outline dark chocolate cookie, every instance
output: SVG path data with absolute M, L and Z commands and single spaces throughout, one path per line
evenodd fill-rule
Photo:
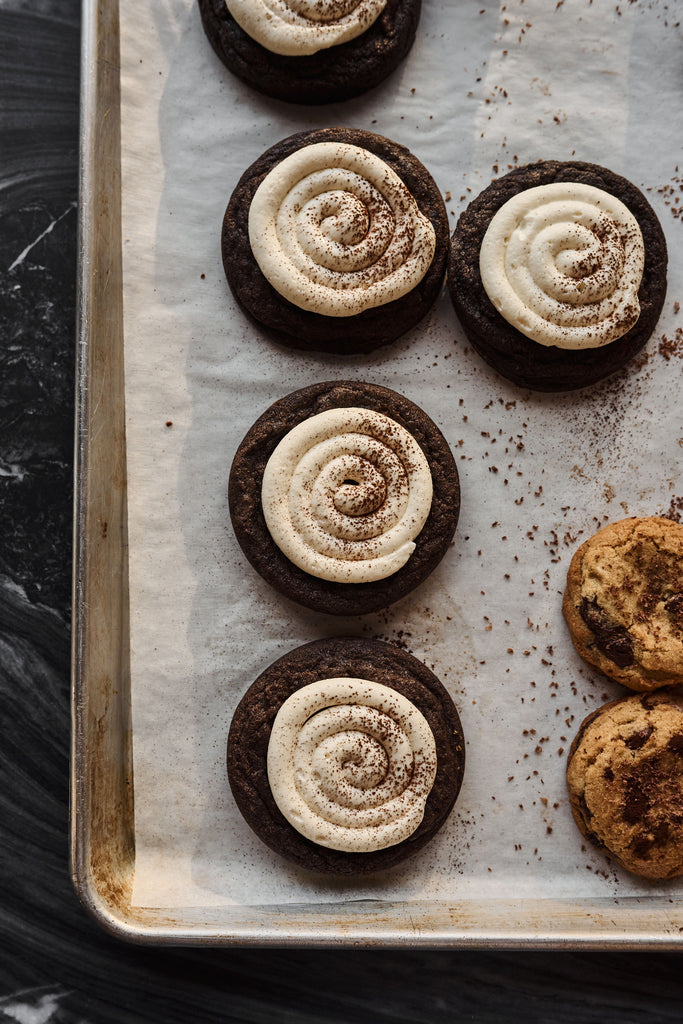
M 427 313 L 438 296 L 444 279 L 449 243 L 449 229 L 445 205 L 434 181 L 423 165 L 404 147 L 381 136 L 358 129 L 329 128 L 293 134 L 269 149 L 242 175 L 229 201 L 222 227 L 222 258 L 227 279 L 233 293 L 243 309 L 277 341 L 291 348 L 347 354 L 370 351 L 393 341 L 418 323 Z M 281 161 L 304 148 L 319 143 L 339 143 L 355 146 L 377 156 L 397 174 L 402 183 L 401 193 L 412 195 L 420 214 L 430 223 L 435 235 L 435 253 L 420 280 L 403 295 L 352 315 L 328 315 L 302 307 L 289 300 L 267 280 L 254 256 L 250 242 L 248 221 L 253 198 L 262 181 Z M 347 251 L 361 250 L 375 235 L 362 228 L 358 245 L 355 238 Z M 391 243 L 399 244 L 406 235 L 406 230 L 397 219 Z M 378 249 L 377 264 L 386 260 L 384 239 Z M 373 225 L 378 221 L 371 215 L 369 221 Z M 369 263 L 368 273 L 374 269 Z
M 683 683 L 683 525 L 662 517 L 634 517 L 607 525 L 581 545 L 575 553 L 569 567 L 563 603 L 563 611 L 575 647 L 585 661 L 611 678 L 633 690 L 646 691 Z
M 317 105 L 345 100 L 361 94 L 376 86 L 392 73 L 410 50 L 415 37 L 421 9 L 421 0 L 388 0 L 381 14 L 361 35 L 335 46 L 302 56 L 291 56 L 272 52 L 249 35 L 239 26 L 228 10 L 225 0 L 199 0 L 199 8 L 204 30 L 217 56 L 232 73 L 258 91 L 274 98 L 296 103 Z
M 456 465 L 445 438 L 424 411 L 400 394 L 378 385 L 351 381 L 333 381 L 313 385 L 292 393 L 273 404 L 252 426 L 238 448 L 232 464 L 229 481 L 229 504 L 232 523 L 238 542 L 254 568 L 274 588 L 300 605 L 337 615 L 355 615 L 376 611 L 397 601 L 423 582 L 441 560 L 451 543 L 459 515 L 460 491 Z M 384 578 L 360 582 L 343 582 L 318 577 L 294 564 L 274 542 L 263 514 L 262 491 L 264 472 L 274 450 L 293 429 L 320 414 L 353 408 L 378 412 L 409 433 L 425 457 L 431 474 L 433 493 L 426 521 L 414 540 L 415 548 L 402 566 Z M 333 488 L 332 503 L 357 491 L 360 501 L 369 493 L 372 508 L 359 509 L 358 520 L 377 512 L 381 517 L 392 499 L 391 489 L 382 495 L 383 479 L 375 479 L 379 495 L 376 500 L 371 486 L 353 476 L 368 469 L 374 478 L 373 465 L 383 458 L 381 444 L 379 452 L 362 455 L 361 465 L 352 468 L 351 477 Z M 387 454 L 393 459 L 391 443 L 386 444 Z M 412 468 L 401 454 L 408 472 Z M 380 467 L 380 477 L 389 473 Z M 378 541 L 385 530 L 378 530 Z M 331 466 L 335 459 L 326 457 Z
M 683 873 L 683 699 L 678 691 L 661 691 L 656 694 L 633 696 L 612 702 L 595 711 L 584 720 L 571 746 L 567 768 L 567 782 L 572 812 L 578 828 L 588 840 L 627 870 L 645 878 L 656 879 L 672 878 Z
M 261 674 L 244 695 L 233 716 L 227 746 L 228 779 L 238 807 L 248 824 L 269 848 L 309 870 L 341 875 L 364 874 L 389 868 L 423 847 L 446 821 L 461 788 L 465 762 L 465 743 L 458 713 L 444 686 L 426 666 L 408 653 L 380 641 L 339 637 L 311 642 L 283 656 Z M 321 736 L 311 741 L 298 726 L 293 737 L 306 752 L 296 790 L 313 795 L 304 801 L 315 807 L 314 823 L 322 817 L 321 835 L 328 830 L 328 819 L 337 819 L 337 781 L 345 790 L 342 802 L 348 808 L 349 789 L 358 796 L 371 795 L 369 818 L 379 815 L 393 822 L 397 804 L 412 798 L 412 791 L 420 788 L 422 774 L 431 770 L 432 786 L 421 793 L 418 819 L 424 806 L 424 816 L 408 837 L 382 848 L 361 851 L 331 848 L 309 839 L 286 819 L 274 797 L 268 774 L 268 757 L 273 758 L 272 746 L 290 753 L 290 747 L 271 740 L 275 718 L 284 702 L 303 687 L 337 678 L 376 683 L 388 688 L 383 709 L 391 721 L 371 719 L 364 725 L 341 711 L 342 722 L 320 726 Z M 395 708 L 392 693 L 407 699 L 424 719 L 435 741 L 429 754 L 415 738 L 417 733 L 406 728 L 405 709 Z M 326 704 L 324 692 L 317 702 L 299 695 L 303 710 L 298 716 L 301 727 L 316 722 Z M 272 763 L 273 772 L 282 763 L 286 767 L 276 773 L 277 787 L 288 786 L 293 755 Z M 403 745 L 407 734 L 412 753 L 402 767 L 396 758 L 396 736 Z M 349 684 L 350 697 L 344 703 L 366 707 L 365 699 L 353 696 L 357 691 Z M 353 796 L 350 802 L 363 814 L 362 807 Z M 332 764 L 330 779 L 325 767 Z
M 449 289 L 454 307 L 467 338 L 482 358 L 505 377 L 519 386 L 545 392 L 567 391 L 593 384 L 623 367 L 646 343 L 655 328 L 666 294 L 667 249 L 662 229 L 655 213 L 640 190 L 626 179 L 605 168 L 585 162 L 543 161 L 516 169 L 494 181 L 463 211 L 453 235 L 448 274 Z M 516 329 L 494 307 L 482 283 L 479 260 L 482 242 L 493 216 L 509 199 L 530 188 L 561 182 L 576 182 L 599 188 L 620 200 L 635 218 L 642 234 L 645 252 L 644 269 L 638 293 L 640 313 L 634 325 L 622 336 L 600 347 L 571 349 L 538 343 Z

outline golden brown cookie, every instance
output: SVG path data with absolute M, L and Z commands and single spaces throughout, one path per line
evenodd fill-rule
M 609 703 L 587 717 L 572 744 L 568 758 L 567 782 L 572 812 L 577 825 L 584 836 L 627 870 L 646 878 L 667 879 L 683 873 L 683 696 L 678 691 L 669 690 L 651 694 L 635 695 Z
M 646 691 L 683 683 L 683 525 L 662 517 L 633 517 L 606 526 L 582 545 L 573 556 L 569 569 L 563 603 L 563 612 L 577 651 L 588 664 L 633 690 Z

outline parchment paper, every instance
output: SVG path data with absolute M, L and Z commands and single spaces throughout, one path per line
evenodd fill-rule
M 569 813 L 564 782 L 566 752 L 583 716 L 624 690 L 587 670 L 573 650 L 559 609 L 566 570 L 574 548 L 604 522 L 630 515 L 677 514 L 683 505 L 681 376 L 680 141 L 683 136 L 680 67 L 681 31 L 666 4 L 579 0 L 508 0 L 502 5 L 425 0 L 417 40 L 407 60 L 386 84 L 356 101 L 322 108 L 295 107 L 256 95 L 222 68 L 205 38 L 193 0 L 121 0 L 124 255 L 136 858 L 133 905 L 167 907 L 316 902 L 363 897 L 446 900 L 488 897 L 628 896 L 677 891 L 676 885 L 650 885 L 611 868 L 599 853 L 586 849 Z M 510 166 L 544 158 L 593 160 L 625 175 L 645 190 L 662 222 L 670 248 L 669 291 L 662 319 L 643 357 L 605 384 L 563 397 L 536 395 L 504 382 L 468 348 L 445 291 L 426 320 L 394 345 L 362 358 L 307 356 L 275 346 L 244 318 L 226 287 L 218 241 L 223 211 L 239 175 L 263 150 L 293 131 L 333 124 L 364 127 L 406 144 L 428 167 L 447 200 L 452 226 L 469 199 Z M 460 711 L 468 742 L 466 777 L 456 808 L 440 834 L 421 854 L 390 872 L 364 881 L 329 881 L 290 866 L 254 837 L 233 805 L 224 769 L 226 735 L 235 704 L 264 667 L 297 645 L 323 636 L 348 633 L 380 637 L 410 649 L 442 678 Z M 341 620 L 305 611 L 276 595 L 249 566 L 233 538 L 227 507 L 227 479 L 234 450 L 253 421 L 274 399 L 311 382 L 346 377 L 369 380 L 401 391 L 431 414 L 452 445 L 461 476 L 462 510 L 454 546 L 428 582 L 384 614 Z

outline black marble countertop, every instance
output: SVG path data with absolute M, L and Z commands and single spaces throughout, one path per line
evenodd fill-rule
M 681 1021 L 681 957 L 674 953 L 467 951 L 162 949 L 127 945 L 103 932 L 83 911 L 72 889 L 68 864 L 68 813 L 72 479 L 80 16 L 78 0 L 2 0 L 0 7 L 0 553 L 1 832 L 0 1021 L 40 1024 L 49 1022 L 218 1021 L 359 1022 L 524 1021 Z

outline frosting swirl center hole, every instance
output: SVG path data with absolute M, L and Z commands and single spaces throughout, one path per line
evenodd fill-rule
M 370 462 L 350 459 L 342 461 L 354 462 L 348 475 L 343 479 L 334 492 L 332 498 L 335 509 L 343 515 L 354 517 L 371 514 L 383 506 L 387 498 L 387 483 L 381 472 Z

